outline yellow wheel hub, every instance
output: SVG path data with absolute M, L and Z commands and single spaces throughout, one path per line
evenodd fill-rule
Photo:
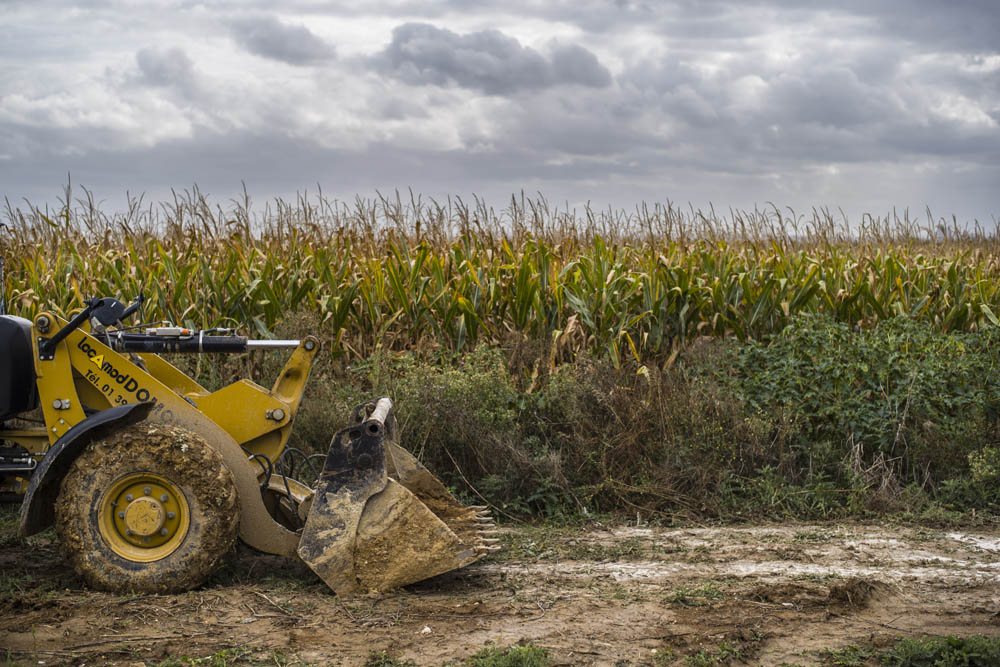
M 190 512 L 186 499 L 180 489 L 169 480 L 153 473 L 137 473 L 128 475 L 116 481 L 100 500 L 99 515 L 99 529 L 103 538 L 115 553 L 129 560 L 137 562 L 150 562 L 162 559 L 174 552 L 182 544 L 190 525 Z

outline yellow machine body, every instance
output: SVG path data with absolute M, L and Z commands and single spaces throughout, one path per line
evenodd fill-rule
M 265 552 L 295 557 L 299 536 L 274 520 L 266 507 L 259 490 L 260 467 L 253 463 L 247 454 L 261 454 L 275 461 L 286 445 L 319 343 L 314 337 L 306 337 L 294 351 L 270 389 L 244 379 L 211 393 L 157 354 L 120 354 L 90 334 L 85 325 L 73 331 L 58 345 L 51 360 L 39 360 L 38 340 L 46 333 L 66 325 L 66 321 L 49 312 L 35 318 L 32 334 L 37 389 L 46 427 L 0 431 L 0 439 L 16 442 L 33 454 L 41 454 L 87 416 L 85 410 L 102 410 L 132 403 L 154 403 L 148 420 L 182 426 L 203 435 L 222 455 L 238 486 L 240 514 L 240 538 L 250 545 Z M 37 322 L 50 322 L 44 333 L 37 330 Z
M 89 309 L 68 321 L 50 312 L 38 314 L 30 325 L 34 387 L 45 426 L 0 430 L 0 441 L 16 443 L 41 461 L 26 487 L 21 512 L 21 533 L 28 536 L 53 522 L 75 546 L 73 567 L 96 586 L 119 590 L 161 590 L 155 568 L 172 567 L 175 577 L 168 589 L 181 590 L 211 569 L 225 549 L 213 546 L 236 537 L 231 514 L 238 512 L 238 537 L 259 551 L 301 559 L 337 593 L 346 595 L 391 589 L 475 562 L 498 548 L 492 520 L 485 506 L 465 507 L 397 441 L 393 402 L 386 397 L 357 406 L 347 426 L 335 434 L 313 487 L 276 472 L 320 344 L 311 335 L 300 341 L 253 341 L 255 347 L 296 346 L 270 389 L 244 379 L 210 392 L 156 353 L 117 350 L 183 351 L 181 339 L 159 340 L 156 333 L 127 334 L 125 330 L 91 331 L 90 313 L 99 312 L 118 324 L 123 305 L 113 299 L 89 301 Z M 206 471 L 219 476 L 186 491 L 185 483 Z M 187 352 L 200 353 L 210 337 L 184 340 Z M 225 507 L 207 521 L 195 520 L 196 509 Z M 239 350 L 249 349 L 247 339 L 231 336 Z M 28 322 L 20 319 L 22 345 Z M 192 468 L 191 455 L 205 462 Z M 119 569 L 105 577 L 108 563 Z M 179 467 L 163 468 L 168 458 Z

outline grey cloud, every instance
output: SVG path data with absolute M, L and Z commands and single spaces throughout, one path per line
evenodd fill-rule
M 299 66 L 319 63 L 335 58 L 335 47 L 300 25 L 286 25 L 271 17 L 255 17 L 232 22 L 232 33 L 235 40 L 248 51 L 256 55 Z
M 995 51 L 1000 28 L 1000 15 L 996 0 L 962 0 L 958 2 L 942 2 L 938 0 L 838 0 L 675 0 L 671 1 L 543 0 L 511 0 L 507 4 L 508 10 L 519 15 L 571 23 L 593 33 L 614 32 L 628 26 L 646 26 L 676 38 L 720 41 L 752 36 L 764 27 L 798 24 L 808 27 L 824 15 L 864 18 L 870 25 L 854 27 L 859 33 L 881 39 L 901 39 L 926 47 L 961 52 Z M 461 9 L 466 4 L 465 0 L 446 0 L 427 4 L 433 7 L 443 5 Z M 414 8 L 424 5 L 424 0 L 412 3 Z
M 427 109 L 402 98 L 394 97 L 389 97 L 385 99 L 377 101 L 373 110 L 378 117 L 385 120 L 394 121 L 401 121 L 411 119 L 422 119 L 429 118 L 431 114 Z
M 859 166 L 856 178 L 843 182 L 839 191 L 823 199 L 814 190 L 821 182 L 804 170 L 800 175 L 807 194 L 763 185 L 757 175 L 772 164 L 757 164 L 757 173 L 720 170 L 712 160 L 689 161 L 686 154 L 667 161 L 664 152 L 642 149 L 631 154 L 627 163 L 584 159 L 567 164 L 548 164 L 540 150 L 514 146 L 498 150 L 487 158 L 464 151 L 406 150 L 390 144 L 374 144 L 362 152 L 326 149 L 309 140 L 292 141 L 254 134 L 238 133 L 224 136 L 205 135 L 122 152 L 101 149 L 56 160 L 43 151 L 15 163 L 0 161 L 0 181 L 13 201 L 23 195 L 37 203 L 56 198 L 69 171 L 74 183 L 83 184 L 111 203 L 126 191 L 147 193 L 151 201 L 170 197 L 170 189 L 197 183 L 212 201 L 223 202 L 240 193 L 242 180 L 258 202 L 277 195 L 289 196 L 318 182 L 329 196 L 352 202 L 355 195 L 368 196 L 411 186 L 418 192 L 436 197 L 474 192 L 500 205 L 514 192 L 540 190 L 553 201 L 592 201 L 630 208 L 640 201 L 692 201 L 700 207 L 710 201 L 736 206 L 748 206 L 770 200 L 800 208 L 816 205 L 845 205 L 853 221 L 865 210 L 879 213 L 883 205 L 922 209 L 926 203 L 937 213 L 956 213 L 960 220 L 989 220 L 989 214 L 998 214 L 994 192 L 1000 169 L 994 164 L 967 176 L 946 168 L 922 176 L 905 164 L 877 163 Z M 864 191 L 860 200 L 845 201 L 846 193 L 856 190 Z
M 884 118 L 889 113 L 906 113 L 903 109 L 895 108 L 891 101 L 891 96 L 882 91 L 863 85 L 852 71 L 845 69 L 818 69 L 806 75 L 782 76 L 774 81 L 768 96 L 768 101 L 775 115 L 792 122 L 816 123 L 841 128 L 848 128 Z
M 498 120 L 500 136 L 494 138 L 498 145 L 519 146 L 535 154 L 534 161 L 545 163 L 557 158 L 565 164 L 567 156 L 574 161 L 591 159 L 608 160 L 626 159 L 637 150 L 666 148 L 666 144 L 662 138 L 650 136 L 637 121 L 641 113 L 641 106 L 621 97 L 609 96 L 606 91 L 596 90 L 574 91 L 573 95 L 564 95 L 555 89 L 534 95 L 530 105 L 520 105 Z
M 573 84 L 590 87 L 606 87 L 612 82 L 610 73 L 589 50 L 576 45 L 556 46 L 548 59 L 533 48 L 522 46 L 518 40 L 497 30 L 476 32 L 463 35 L 424 23 L 406 23 L 394 29 L 391 42 L 375 59 L 376 66 L 384 73 L 411 84 L 444 86 L 452 84 L 494 95 L 507 95 L 522 90 L 537 90 L 564 84 Z
M 601 64 L 593 53 L 578 45 L 567 45 L 565 46 L 557 46 L 553 51 L 551 56 L 553 76 L 555 80 L 575 83 L 589 87 L 600 88 L 610 85 L 612 79 L 609 71 Z
M 0 79 L 0 194 L 16 194 L 47 184 L 56 191 L 66 172 L 110 194 L 200 183 L 224 201 L 244 180 L 258 199 L 318 182 L 348 196 L 410 185 L 426 193 L 474 191 L 501 199 L 512 190 L 540 190 L 553 198 L 611 199 L 626 206 L 638 199 L 714 200 L 722 205 L 771 199 L 800 206 L 827 203 L 857 212 L 887 204 L 914 205 L 985 220 L 998 211 L 995 184 L 1000 181 L 1000 71 L 995 64 L 1000 15 L 993 0 L 942 4 L 928 0 L 744 0 L 514 0 L 491 8 L 453 0 L 388 0 L 384 3 L 291 0 L 281 7 L 288 24 L 265 18 L 244 23 L 224 68 L 216 70 L 197 45 L 248 9 L 235 0 L 193 9 L 193 4 L 162 5 L 156 15 L 124 30 L 119 56 L 135 55 L 138 71 L 103 79 L 97 73 L 106 64 L 87 47 L 124 13 L 110 0 L 106 10 L 65 21 L 42 46 L 34 33 L 8 47 Z M 341 51 L 380 53 L 347 57 L 294 82 L 308 113 L 270 93 L 288 79 L 271 67 L 246 80 L 229 79 L 229 66 L 254 67 L 249 52 L 296 65 L 333 57 L 333 47 L 305 28 L 313 16 L 374 30 L 406 20 L 432 22 L 401 25 L 382 44 L 345 39 Z M 110 97 L 119 96 L 122 118 L 94 119 L 94 85 L 76 87 L 90 76 Z M 563 34 L 570 24 L 578 46 L 556 41 L 536 50 L 517 40 L 521 28 Z M 148 129 L 162 117 L 182 128 L 150 139 Z M 161 43 L 186 46 L 180 49 L 135 49 Z M 596 54 L 616 64 L 614 79 Z M 290 56 L 283 48 L 317 42 Z M 344 82 L 349 102 L 329 82 Z M 260 0 L 251 0 L 260 16 L 269 11 Z M 454 25 L 501 27 L 480 32 Z M 427 87 L 408 90 L 400 81 Z
M 174 86 L 187 87 L 193 84 L 195 75 L 193 62 L 182 49 L 176 47 L 164 50 L 147 47 L 138 51 L 135 56 L 142 80 L 146 84 L 154 86 Z

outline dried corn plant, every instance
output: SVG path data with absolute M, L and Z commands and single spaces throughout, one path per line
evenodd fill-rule
M 329 349 L 355 359 L 382 350 L 411 350 L 426 356 L 466 351 L 478 342 L 499 343 L 514 337 L 548 342 L 552 364 L 586 352 L 621 362 L 667 363 L 680 346 L 702 335 L 762 340 L 779 333 L 796 312 L 826 313 L 839 321 L 862 326 L 899 315 L 929 321 L 943 331 L 972 331 L 997 321 L 1000 296 L 997 229 L 967 228 L 926 215 L 924 221 L 894 211 L 884 216 L 865 216 L 855 227 L 826 209 L 802 215 L 775 207 L 724 214 L 644 203 L 633 211 L 560 209 L 541 198 L 514 197 L 500 210 L 479 199 L 436 201 L 397 195 L 344 203 L 319 195 L 255 205 L 247 194 L 225 205 L 211 203 L 195 187 L 159 204 L 132 197 L 123 211 L 105 212 L 87 189 L 78 197 L 68 188 L 56 209 L 5 202 L 3 240 L 9 310 L 29 318 L 43 307 L 66 313 L 93 295 L 147 295 L 145 320 L 167 319 L 192 326 L 241 326 L 254 335 L 268 335 L 288 314 L 314 313 Z

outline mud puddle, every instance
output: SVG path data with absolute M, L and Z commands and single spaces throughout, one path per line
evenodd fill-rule
M 243 550 L 201 589 L 180 595 L 117 596 L 91 591 L 67 571 L 50 536 L 35 537 L 25 548 L 9 541 L 0 546 L 0 646 L 15 664 L 75 664 L 156 665 L 170 657 L 202 658 L 226 650 L 235 664 L 363 665 L 371 650 L 430 666 L 467 658 L 485 646 L 528 642 L 548 648 L 559 665 L 682 665 L 687 656 L 728 647 L 741 656 L 731 664 L 822 664 L 821 650 L 905 636 L 1000 634 L 1000 539 L 995 531 L 947 531 L 848 524 L 798 524 L 686 529 L 603 527 L 579 530 L 520 527 L 504 531 L 505 550 L 483 562 L 383 597 L 338 600 L 303 565 Z

